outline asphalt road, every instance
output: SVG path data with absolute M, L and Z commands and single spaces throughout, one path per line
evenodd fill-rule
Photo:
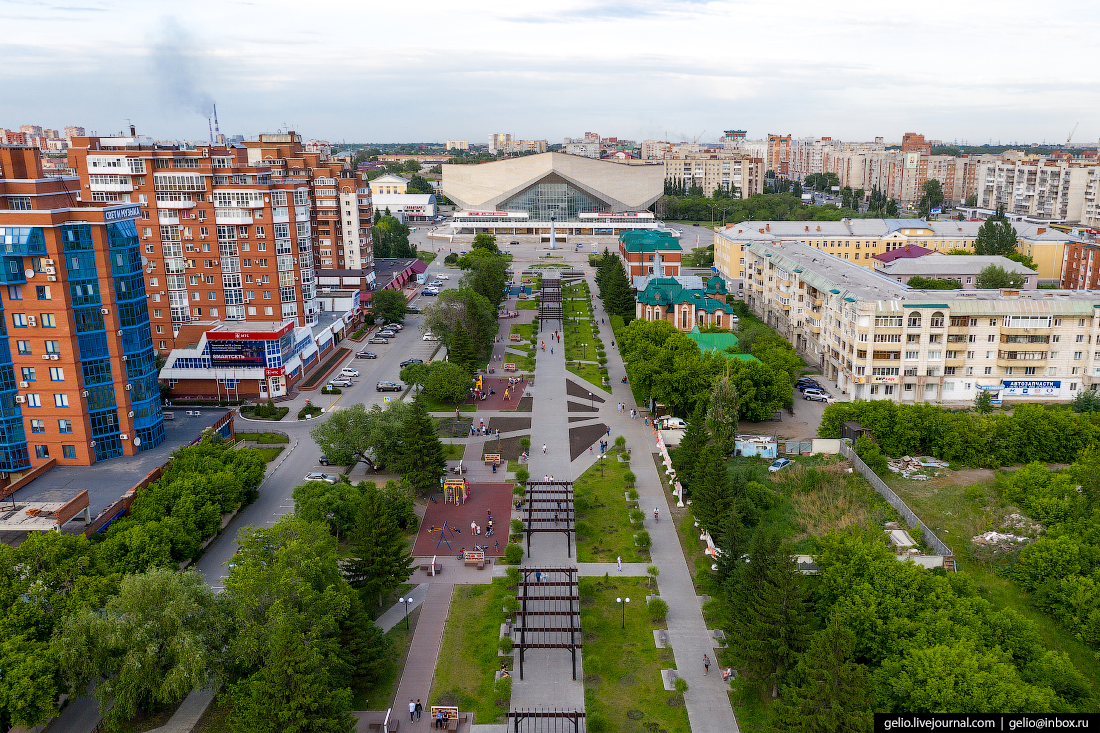
M 196 566 L 214 590 L 221 590 L 228 571 L 228 563 L 236 551 L 236 538 L 240 528 L 250 525 L 265 527 L 273 525 L 284 515 L 293 511 L 292 492 L 308 472 L 319 471 L 338 473 L 340 469 L 322 466 L 317 462 L 321 453 L 308 433 L 318 420 L 296 421 L 295 416 L 303 401 L 301 394 L 291 403 L 292 411 L 280 422 L 251 421 L 238 417 L 234 425 L 238 431 L 261 431 L 267 427 L 287 433 L 292 439 L 277 469 L 267 476 L 260 488 L 259 497 L 236 517 L 228 528 L 208 548 Z M 319 391 L 306 393 L 313 403 L 323 407 L 337 409 L 361 402 L 368 406 L 399 398 L 400 393 L 376 391 L 377 381 L 399 381 L 400 362 L 410 358 L 430 359 L 439 342 L 422 340 L 421 315 L 409 314 L 405 320 L 405 328 L 387 345 L 360 343 L 347 340 L 341 345 L 352 347 L 353 353 L 342 366 L 350 366 L 359 370 L 361 375 L 350 388 L 344 388 L 341 395 L 321 395 Z M 450 279 L 445 281 L 444 288 L 457 288 L 459 270 L 447 269 Z M 379 358 L 372 360 L 355 358 L 354 353 L 364 349 L 374 352 Z M 418 295 L 410 302 L 421 307 L 433 301 L 431 296 Z M 427 272 L 434 273 L 446 270 L 434 263 Z

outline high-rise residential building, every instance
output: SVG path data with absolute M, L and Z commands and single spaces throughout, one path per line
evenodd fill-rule
M 1095 242 L 1075 242 L 1065 247 L 1060 288 L 1075 290 L 1100 290 L 1100 245 Z
M 71 146 L 73 137 L 83 137 L 86 135 L 84 127 L 76 126 L 68 126 L 64 128 L 64 138 Z
M 491 133 L 488 137 L 488 153 L 493 154 L 500 152 L 507 152 L 507 148 L 508 144 L 514 142 L 515 138 L 514 133 Z
M 32 137 L 36 137 L 40 138 L 44 136 L 42 127 L 37 125 L 21 125 L 20 130 L 23 134 Z
M 719 143 L 724 147 L 731 149 L 739 149 L 742 143 L 745 141 L 747 133 L 745 130 L 726 130 L 719 139 Z
M 153 448 L 165 440 L 155 352 L 151 338 L 145 266 L 138 226 L 143 208 L 136 204 L 97 205 L 80 196 L 81 181 L 75 177 L 44 177 L 37 147 L 0 147 L 0 241 L 3 245 L 0 340 L 0 472 L 13 473 L 54 460 L 61 464 L 84 465 Z
M 835 142 L 829 137 L 803 138 L 792 140 L 790 146 L 788 174 L 791 179 L 802 181 L 809 175 L 822 173 L 829 170 L 831 156 L 836 152 Z
M 583 137 L 577 138 L 564 138 L 563 147 L 562 152 L 573 155 L 578 155 L 591 158 L 601 158 L 601 139 L 598 133 L 586 132 Z
M 1025 158 L 1017 156 L 1009 159 L 1002 158 L 982 164 L 977 173 L 977 206 L 988 209 L 996 209 L 1002 205 L 1009 214 L 1056 221 L 1082 221 L 1085 216 L 1085 198 L 1094 164 L 1080 165 L 1071 160 L 1054 160 L 1046 158 Z
M 465 140 L 446 140 L 446 150 L 469 150 L 469 142 Z
M 640 147 L 640 157 L 644 160 L 661 160 L 673 147 L 672 142 L 655 140 L 643 140 Z
M 131 132 L 131 137 L 74 137 L 68 161 L 81 180 L 76 195 L 83 202 L 102 205 L 129 203 L 140 206 L 137 232 L 146 267 L 153 346 L 162 353 L 169 353 L 181 328 L 188 323 L 213 321 L 315 324 L 318 314 L 316 279 L 318 270 L 356 271 L 367 280 L 372 267 L 370 191 L 351 169 L 331 162 L 325 153 L 306 152 L 297 133 L 266 134 L 231 148 L 203 144 L 193 147 L 156 144 Z
M 790 148 L 792 136 L 789 134 L 785 136 L 780 135 L 768 134 L 767 139 L 767 150 L 765 160 L 765 171 L 772 171 L 776 176 L 784 177 L 789 175 Z
M 902 152 L 915 152 L 927 155 L 931 155 L 931 143 L 925 140 L 924 135 L 911 132 L 905 132 L 903 136 L 901 147 Z
M 746 198 L 763 192 L 764 165 L 762 160 L 740 152 L 732 152 L 717 148 L 706 152 L 690 153 L 668 152 L 664 158 L 665 179 L 678 183 L 682 182 L 685 190 L 693 186 L 701 186 L 704 195 L 711 196 L 718 187 L 730 191 L 735 197 Z

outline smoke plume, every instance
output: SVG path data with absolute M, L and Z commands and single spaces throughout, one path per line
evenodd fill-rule
M 150 51 L 152 71 L 165 105 L 194 112 L 207 117 L 212 116 L 214 101 L 212 95 L 205 89 L 202 81 L 205 76 L 207 52 L 201 41 L 180 25 L 174 17 L 166 17 L 163 22 L 158 34 L 152 41 Z

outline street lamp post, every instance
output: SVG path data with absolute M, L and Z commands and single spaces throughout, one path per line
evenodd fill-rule
M 629 597 L 624 598 L 616 598 L 616 602 L 622 604 L 622 614 L 623 612 L 622 621 L 622 629 L 625 630 L 625 607 L 630 601 Z
M 593 395 L 589 390 L 588 395 L 588 396 L 590 400 L 590 408 L 594 409 L 594 400 Z
M 405 604 L 406 612 L 406 627 L 409 631 L 409 617 L 408 604 L 413 600 L 409 597 L 401 597 L 398 602 L 402 602 Z

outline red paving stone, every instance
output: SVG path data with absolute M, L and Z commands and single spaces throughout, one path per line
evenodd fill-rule
M 521 380 L 512 388 L 508 386 L 509 376 L 486 375 L 483 384 L 487 387 L 491 386 L 495 393 L 482 400 L 476 400 L 472 397 L 467 398 L 465 404 L 475 404 L 478 410 L 515 410 L 527 386 L 527 380 Z M 509 401 L 504 401 L 504 392 L 507 388 L 509 392 Z
M 444 504 L 437 493 L 435 503 L 429 501 L 425 516 L 414 544 L 413 555 L 419 557 L 457 555 L 461 548 L 472 549 L 474 545 L 488 545 L 487 556 L 503 556 L 507 541 L 511 516 L 512 483 L 471 483 L 470 497 L 464 505 Z M 449 527 L 457 527 L 461 532 L 453 536 L 448 532 L 451 549 L 444 543 L 436 547 L 440 537 L 439 530 L 446 519 Z M 486 510 L 491 510 L 494 521 L 494 535 L 488 538 L 484 534 L 487 517 Z M 483 528 L 480 536 L 470 535 L 470 522 L 475 522 Z M 494 549 L 494 542 L 499 542 L 499 549 Z M 433 525 L 438 531 L 428 532 Z

